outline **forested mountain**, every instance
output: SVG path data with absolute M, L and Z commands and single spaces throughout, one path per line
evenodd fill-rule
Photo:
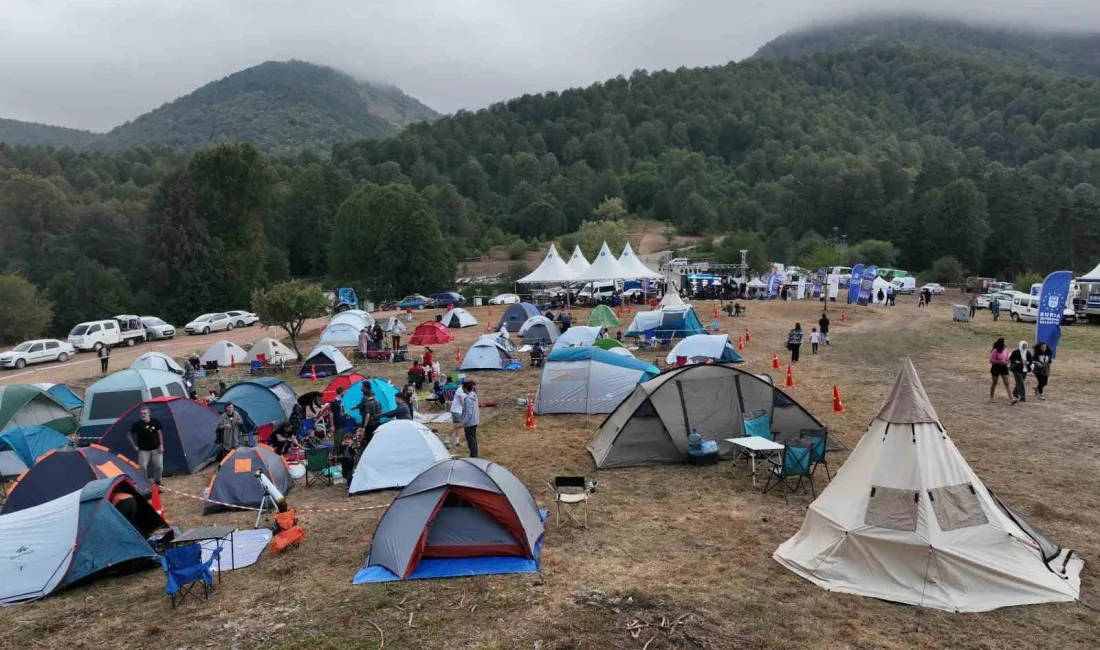
M 951 20 L 910 17 L 880 17 L 841 23 L 820 25 L 782 35 L 759 49 L 756 57 L 803 57 L 817 53 L 848 49 L 903 46 L 956 57 L 967 57 L 995 65 L 1010 66 L 1019 69 L 1051 70 L 1074 76 L 1100 77 L 1100 35 L 1062 32 L 1040 32 L 975 25 Z
M 327 159 L 311 153 L 267 158 L 248 145 L 225 144 L 185 155 L 167 148 L 92 154 L 42 148 L 0 146 L 0 271 L 18 270 L 54 304 L 56 330 L 84 317 L 138 309 L 178 320 L 205 310 L 246 303 L 251 288 L 291 276 L 350 282 L 375 298 L 390 298 L 414 286 L 425 292 L 448 287 L 456 259 L 476 256 L 489 246 L 572 233 L 608 197 L 622 198 L 629 213 L 665 221 L 685 233 L 727 235 L 714 255 L 733 260 L 746 247 L 753 262 L 828 263 L 837 252 L 824 238 L 839 234 L 852 243 L 870 239 L 890 241 L 897 266 L 919 272 L 948 257 L 972 272 L 1011 278 L 1028 271 L 1093 268 L 1100 254 L 1100 80 L 1002 65 L 906 47 L 872 47 L 781 59 L 759 58 L 717 67 L 633 74 L 583 88 L 525 96 L 481 110 L 413 124 L 394 137 L 337 144 Z
M 307 149 L 327 154 L 334 144 L 367 137 L 390 137 L 411 122 L 438 118 L 438 113 L 395 87 L 360 81 L 334 69 L 299 61 L 263 63 L 211 83 L 101 135 L 88 132 L 0 119 L 0 143 L 33 145 L 70 146 L 76 149 L 116 150 L 138 146 L 147 147 L 167 146 L 180 149 L 195 149 L 225 141 L 248 141 L 267 153 L 288 154 Z

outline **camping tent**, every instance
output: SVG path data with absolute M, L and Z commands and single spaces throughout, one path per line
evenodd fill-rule
M 539 283 L 558 284 L 567 282 L 574 277 L 572 272 L 559 255 L 554 244 L 551 244 L 546 256 L 537 268 L 527 275 L 517 280 L 518 283 Z
M 394 420 L 377 427 L 369 444 L 360 457 L 348 488 L 349 495 L 394 488 L 403 488 L 419 475 L 437 462 L 450 458 L 450 453 L 436 435 L 420 422 L 409 420 Z
M 364 380 L 365 376 L 355 372 L 338 376 L 329 383 L 322 392 L 321 397 L 321 403 L 326 404 L 332 401 L 336 396 L 336 390 L 341 387 L 345 392 L 354 384 Z
M 768 380 L 728 365 L 698 364 L 669 370 L 637 387 L 605 420 L 586 446 L 597 467 L 609 468 L 686 462 L 687 438 L 692 428 L 697 428 L 702 437 L 715 439 L 722 457 L 732 457 L 735 448 L 724 439 L 744 435 L 742 413 L 762 410 L 769 417 L 770 427 L 779 442 L 799 436 L 802 429 L 824 429 L 823 425 L 787 395 L 771 385 Z
M 632 249 L 631 245 L 627 242 L 619 258 L 618 263 L 629 273 L 623 278 L 646 279 L 658 279 L 662 277 L 659 273 L 653 271 L 644 264 L 636 255 Z
M 631 358 L 635 358 L 635 355 L 627 348 L 620 344 L 610 347 L 606 347 L 599 344 L 608 339 L 602 339 L 596 342 L 595 347 L 598 347 L 602 349 L 606 349 L 609 353 Z M 613 343 L 619 343 L 613 339 L 610 339 Z
M 601 326 L 605 328 L 616 328 L 621 326 L 621 322 L 609 306 L 601 304 L 595 307 L 590 316 L 588 321 L 588 325 L 593 326 Z
M 280 395 L 267 386 L 257 382 L 245 381 L 231 385 L 217 401 L 218 404 L 232 403 L 238 408 L 246 412 L 256 427 L 260 427 L 271 424 L 280 424 L 288 418 Z
M 297 403 L 297 395 L 294 389 L 286 382 L 276 377 L 260 377 L 251 381 L 269 389 L 278 396 L 284 415 L 288 420 Z
M 358 584 L 406 579 L 535 571 L 544 526 L 543 519 L 531 494 L 517 478 L 498 464 L 479 458 L 457 458 L 437 462 L 414 479 L 398 494 L 378 523 L 364 568 L 355 575 L 354 583 Z
M 590 265 L 580 248 L 579 245 L 575 245 L 573 253 L 567 263 L 567 266 L 572 276 L 576 277 L 587 271 Z
M 627 336 L 644 336 L 651 330 L 656 338 L 679 338 L 706 333 L 690 304 L 682 307 L 662 307 L 655 310 L 637 313 L 625 334 Z
M 114 421 L 135 405 L 153 398 L 166 396 L 187 397 L 187 393 L 180 376 L 169 371 L 131 368 L 113 373 L 91 385 L 85 392 L 85 406 L 81 412 L 80 436 L 85 439 L 98 439 Z
M 226 504 L 255 508 L 260 506 L 265 493 L 262 484 L 254 472 L 261 471 L 285 497 L 294 486 L 286 462 L 271 447 L 262 444 L 255 447 L 238 447 L 225 456 L 216 472 L 211 478 L 203 508 L 204 515 L 230 509 Z
M 317 346 L 310 352 L 302 366 L 298 376 L 302 378 L 311 378 L 314 374 L 318 377 L 328 377 L 335 376 L 352 369 L 352 364 L 335 346 L 322 344 Z
M 449 328 L 461 328 L 475 326 L 479 323 L 468 311 L 462 308 L 453 308 L 445 313 L 442 317 L 442 324 Z
M 69 438 L 50 428 L 40 425 L 12 426 L 0 433 L 0 454 L 5 456 L 5 467 L 21 468 L 19 472 L 4 471 L 4 476 L 17 475 L 28 468 L 33 467 L 38 458 L 52 450 L 65 448 L 72 446 Z
M 68 409 L 74 411 L 83 407 L 84 401 L 82 397 L 74 390 L 66 384 L 40 383 L 34 383 L 33 386 L 45 391 L 52 397 Z
M 200 357 L 200 361 L 204 366 L 208 363 L 212 362 L 216 362 L 219 367 L 230 367 L 239 363 L 243 363 L 248 353 L 242 348 L 234 342 L 223 340 L 219 340 L 210 346 Z
M 740 363 L 744 361 L 730 342 L 728 334 L 717 335 L 697 334 L 683 339 L 673 348 L 666 358 L 666 363 L 675 364 L 680 356 L 685 357 L 689 363 L 703 363 L 709 360 L 720 362 Z
M 113 453 L 98 444 L 76 449 L 64 448 L 50 451 L 38 458 L 33 466 L 20 476 L 12 486 L 0 514 L 4 515 L 37 506 L 82 488 L 90 482 L 99 479 L 124 475 L 136 485 L 141 494 L 148 496 L 152 494 L 152 484 L 146 477 L 145 471 L 129 460 Z
M 104 571 L 145 564 L 152 567 L 160 558 L 145 538 L 167 524 L 125 477 L 114 477 L 94 481 L 45 503 L 0 518 L 0 605 L 42 598 L 57 590 L 92 579 Z M 136 506 L 132 520 L 128 520 L 110 502 L 109 497 L 117 492 L 131 494 Z
M 675 290 L 669 289 L 664 295 L 658 304 L 658 308 L 671 307 L 682 307 L 687 305 Z
M 349 310 L 340 313 L 333 317 L 323 331 L 319 341 L 319 345 L 331 345 L 337 347 L 357 347 L 360 332 L 365 329 L 374 328 L 375 319 L 367 312 L 360 310 Z
M 184 374 L 184 369 L 171 357 L 163 353 L 154 351 L 149 351 L 142 354 L 130 364 L 130 368 L 141 369 L 151 369 L 167 371 L 182 375 Z
M 486 335 L 479 338 L 477 342 L 467 350 L 458 370 L 463 371 L 486 370 L 503 370 L 513 359 L 508 349 L 504 346 L 502 337 L 496 335 Z
M 605 241 L 601 247 L 596 257 L 587 270 L 573 279 L 578 282 L 585 283 L 603 280 L 615 280 L 632 277 L 632 273 L 623 268 L 618 262 Z
M 45 391 L 33 385 L 25 384 L 13 384 L 0 387 L 0 431 L 12 426 L 27 425 L 43 425 L 56 430 L 60 433 L 68 435 L 76 431 L 79 425 L 71 412 Z
M 355 326 L 359 330 L 373 328 L 375 320 L 369 312 L 362 310 L 348 310 L 337 314 L 330 320 L 329 325 L 340 324 L 349 324 Z
M 399 323 L 399 319 L 394 316 L 391 316 L 380 319 L 382 320 L 378 321 L 384 333 L 389 334 Z
M 500 320 L 495 328 L 499 331 L 502 326 L 506 326 L 508 332 L 513 333 L 519 332 L 524 323 L 531 317 L 540 315 L 538 310 L 532 303 L 522 302 L 509 305 L 502 315 Z
M 584 347 L 591 346 L 602 334 L 604 328 L 599 326 L 573 326 L 559 336 L 552 349 L 557 350 L 572 347 Z
M 519 334 L 523 342 L 528 344 L 532 344 L 542 341 L 547 341 L 552 344 L 559 338 L 560 334 L 558 327 L 553 321 L 543 316 L 532 316 L 525 321 L 519 330 Z
M 141 408 L 149 408 L 150 416 L 159 422 L 162 428 L 164 452 L 163 459 L 163 471 L 165 475 L 178 474 L 194 474 L 214 460 L 217 452 L 216 431 L 220 416 L 207 406 L 187 399 L 174 397 L 161 397 L 143 402 L 126 413 L 108 429 L 98 443 L 112 452 L 136 462 L 139 454 L 134 448 L 129 435 L 131 427 L 139 421 Z
M 426 346 L 444 344 L 453 341 L 454 337 L 445 326 L 438 322 L 430 321 L 421 324 L 416 327 L 409 342 L 412 345 L 419 345 Z
M 250 363 L 254 361 L 258 361 L 258 356 L 263 355 L 267 362 L 271 363 L 277 356 L 282 358 L 285 361 L 296 361 L 299 357 L 298 353 L 278 340 L 273 338 L 262 338 L 253 342 L 244 360 L 245 363 Z
M 810 506 L 800 532 L 779 546 L 773 556 L 784 567 L 826 589 L 954 612 L 987 611 L 1007 606 L 1078 600 L 1083 561 L 1023 521 L 982 483 L 946 433 L 910 361 L 905 362 L 875 419 L 836 476 Z
M 576 347 L 552 351 L 544 365 L 536 397 L 535 412 L 541 414 L 566 413 L 609 413 L 634 390 L 639 382 L 651 379 L 659 374 L 659 370 L 649 363 L 625 356 L 614 354 L 596 347 Z
M 399 392 L 396 386 L 383 378 L 373 378 L 353 385 L 345 392 L 341 400 L 345 416 L 358 424 L 363 423 L 358 407 L 362 401 L 364 384 L 369 385 L 374 396 L 381 408 L 382 412 L 387 412 L 396 408 L 395 396 Z

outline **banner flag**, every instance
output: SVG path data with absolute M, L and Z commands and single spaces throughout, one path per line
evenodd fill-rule
M 863 265 L 861 264 L 856 264 L 852 269 L 850 278 L 849 278 L 847 302 L 850 304 L 856 301 L 859 295 L 862 277 Z
M 815 299 L 820 299 L 822 294 L 822 287 L 826 272 L 826 268 L 822 267 L 817 270 L 817 271 L 814 277 L 812 292 L 812 297 Z
M 1072 276 L 1071 271 L 1056 271 L 1049 274 L 1042 283 L 1039 298 L 1039 308 L 1036 324 L 1036 343 L 1045 342 L 1050 348 L 1052 358 L 1056 357 L 1056 350 L 1060 340 L 1061 330 L 1060 326 L 1067 303 Z
M 861 306 L 867 306 L 869 302 L 872 302 L 872 294 L 874 283 L 878 273 L 878 266 L 871 265 L 864 268 L 861 280 L 857 304 Z

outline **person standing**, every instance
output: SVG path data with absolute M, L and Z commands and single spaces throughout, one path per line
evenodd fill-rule
M 364 357 L 368 351 L 369 345 L 371 338 L 369 329 L 365 327 L 360 332 L 357 339 L 357 345 L 359 353 Z
M 478 449 L 477 430 L 480 422 L 479 415 L 479 401 L 476 392 L 476 381 L 467 381 L 464 386 L 463 409 L 461 416 L 461 423 L 463 427 L 470 458 L 478 458 Z
M 1006 349 L 1004 338 L 999 338 L 994 343 L 989 356 L 991 364 L 990 374 L 992 379 L 991 381 L 989 401 L 993 401 L 996 388 L 999 380 L 1003 383 L 1007 395 L 1009 395 L 1011 402 L 1015 403 L 1010 391 L 1008 383 L 1009 365 L 1009 354 Z
M 371 333 L 375 351 L 376 350 L 382 350 L 382 342 L 384 338 L 384 333 L 380 324 L 376 322 Z
M 1015 380 L 1013 391 L 1014 398 L 1013 405 L 1018 401 L 1022 402 L 1026 402 L 1027 375 L 1030 371 L 1032 363 L 1032 356 L 1026 341 L 1020 341 L 1018 345 L 1018 349 L 1012 352 L 1009 359 L 1009 366 Z
M 380 424 L 379 420 L 379 416 L 381 412 L 381 407 L 374 395 L 368 383 L 363 383 L 364 389 L 363 398 L 358 406 L 364 432 L 364 448 L 368 445 L 373 438 L 374 433 Z
M 395 352 L 400 349 L 401 345 L 400 344 L 402 335 L 406 330 L 406 326 L 398 320 L 395 320 L 393 329 L 391 330 L 392 348 Z M 411 317 L 411 311 L 410 313 L 410 319 Z
M 1044 393 L 1044 389 L 1048 382 L 1050 370 L 1053 359 L 1049 346 L 1044 342 L 1037 342 L 1032 356 L 1033 360 L 1033 372 L 1036 378 L 1037 385 L 1035 391 L 1039 400 L 1045 400 Z
M 225 411 L 219 420 L 218 429 L 221 446 L 219 454 L 219 461 L 227 455 L 239 445 L 240 430 L 243 423 L 242 417 L 236 413 L 234 404 L 230 403 L 226 405 Z
M 787 347 L 791 353 L 791 361 L 794 363 L 798 363 L 800 348 L 803 342 L 803 334 L 800 323 L 795 323 L 794 328 L 789 331 L 787 338 Z
M 110 355 L 110 347 L 105 344 L 101 344 L 97 354 L 101 364 L 101 374 L 106 374 L 108 370 L 109 359 Z
M 407 402 L 407 398 L 406 394 L 402 392 L 398 392 L 395 396 L 395 408 L 389 411 L 381 413 L 379 417 L 385 417 L 400 420 L 413 420 L 411 409 Z
M 822 341 L 826 346 L 830 345 L 829 333 L 830 321 L 826 313 L 822 313 L 822 315 L 818 322 L 820 332 Z
M 452 428 L 450 434 L 450 440 L 447 444 L 448 447 L 453 447 L 457 448 L 460 444 L 458 432 L 462 426 L 461 420 L 463 409 L 463 401 L 465 397 L 464 388 L 465 384 L 460 384 L 456 389 L 451 403 L 450 410 L 452 418 Z
M 974 319 L 977 307 L 977 302 L 976 297 L 972 295 L 968 302 L 968 319 Z M 927 296 L 925 301 L 927 304 Z
M 131 443 L 138 454 L 138 464 L 149 479 L 148 467 L 151 461 L 153 467 L 153 473 L 152 480 L 156 485 L 160 485 L 163 471 L 163 435 L 161 423 L 156 419 L 151 417 L 150 410 L 146 407 L 141 407 L 139 414 L 139 420 L 132 425 L 129 434 Z
M 354 444 L 356 440 L 354 436 L 349 435 L 342 438 L 341 443 L 336 449 L 336 457 L 341 467 L 341 474 L 347 485 L 350 484 L 354 470 L 357 452 Z
M 435 378 L 433 370 L 434 354 L 433 350 L 429 347 L 425 345 L 425 352 L 423 356 L 423 365 L 427 374 L 427 381 L 431 382 L 435 380 Z
M 989 308 L 995 322 L 999 320 L 1000 310 L 1000 305 L 999 300 L 995 298 L 991 298 L 989 304 Z
M 818 350 L 819 346 L 820 336 L 818 332 L 817 328 L 812 328 L 810 336 L 811 347 L 812 351 L 812 355 L 817 355 Z
M 344 391 L 344 387 L 337 387 L 335 393 L 335 398 L 328 403 L 333 426 L 333 444 L 335 449 L 339 449 L 341 441 L 345 433 L 345 416 L 342 402 L 342 398 Z

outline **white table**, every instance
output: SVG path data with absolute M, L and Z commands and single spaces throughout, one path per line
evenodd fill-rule
M 739 456 L 746 453 L 750 456 L 752 472 L 752 478 L 754 487 L 757 485 L 756 480 L 757 469 L 756 468 L 756 459 L 758 453 L 783 451 L 784 445 L 762 437 L 755 436 L 725 439 L 740 449 Z

